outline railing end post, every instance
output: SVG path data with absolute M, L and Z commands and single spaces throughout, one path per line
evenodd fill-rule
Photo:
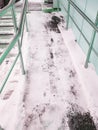
M 68 8 L 67 21 L 66 26 L 66 30 L 68 30 L 69 23 L 70 11 L 70 0 L 68 0 Z
M 86 61 L 84 66 L 87 70 L 88 66 L 88 63 Z

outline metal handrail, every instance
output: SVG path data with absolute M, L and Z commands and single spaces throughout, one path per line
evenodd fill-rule
M 24 6 L 28 4 L 27 3 L 26 1 L 28 0 L 25 0 L 25 2 L 22 13 L 21 18 L 20 22 L 21 20 L 18 31 L 17 30 L 16 34 L 12 40 L 10 44 L 3 54 L 1 55 L 0 60 L 0 64 L 2 64 L 2 63 L 5 59 L 6 57 L 12 49 L 18 40 L 21 35 L 22 31 L 22 26 L 24 22 L 24 17 L 27 17 L 25 16 L 26 14 L 25 15 L 26 6 Z M 11 8 L 13 6 L 12 4 Z
M 21 43 L 22 41 L 24 28 L 24 24 L 26 20 L 26 16 L 28 1 L 26 0 L 24 0 L 24 2 L 21 16 L 20 21 L 19 27 L 17 29 L 17 25 L 16 20 L 14 14 L 15 16 L 14 8 L 15 0 L 10 0 L 10 1 L 6 7 L 5 7 L 1 10 L 0 11 L 0 16 L 4 16 L 5 14 L 8 10 L 9 9 L 11 9 L 13 17 L 14 26 L 16 33 L 9 45 L 2 55 L 1 54 L 0 61 L 0 65 L 1 65 L 9 53 L 13 48 L 18 41 L 18 47 L 19 51 L 12 65 L 12 66 L 9 71 L 0 89 L 0 94 L 4 88 L 5 85 L 15 65 L 17 60 L 18 60 L 19 55 L 21 60 L 23 73 L 24 75 L 25 73 L 23 61 L 21 49 L 22 43 L 21 44 L 19 39 L 21 36 Z
M 88 66 L 88 64 L 90 57 L 92 49 L 97 56 L 98 54 L 94 48 L 93 49 L 93 45 L 96 35 L 97 32 L 98 34 L 98 11 L 97 13 L 95 23 L 79 8 L 72 0 L 67 0 L 68 2 L 68 8 L 67 10 L 64 6 L 64 4 L 62 4 L 61 0 L 59 1 L 59 5 L 60 3 L 62 7 L 63 5 L 63 7 L 67 13 L 67 20 L 66 29 L 68 29 L 69 23 L 69 18 L 71 18 L 71 19 L 81 34 L 89 46 L 89 47 L 86 59 L 85 63 L 84 67 L 85 66 L 86 69 Z M 93 32 L 91 41 L 89 42 L 86 37 L 81 30 L 74 19 L 72 17 L 70 14 L 70 9 L 71 7 L 69 6 L 72 6 L 84 19 L 88 24 L 90 24 L 93 29 Z
M 70 18 L 77 28 L 80 33 L 81 33 L 86 42 L 87 42 L 88 46 L 90 46 L 90 43 L 84 34 L 76 23 L 76 22 L 70 14 L 69 13 Z M 65 4 L 60 3 L 61 5 L 61 7 L 62 5 L 64 9 L 68 14 L 68 11 L 64 5 Z M 97 56 L 98 56 L 98 52 L 96 52 L 96 51 L 93 47 L 92 49 Z M 66 25 L 66 29 L 68 29 L 67 26 L 69 25 Z M 68 19 L 67 22 L 68 24 Z

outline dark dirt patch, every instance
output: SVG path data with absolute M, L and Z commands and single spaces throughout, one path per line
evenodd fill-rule
M 76 73 L 75 70 L 71 70 L 70 69 L 69 74 L 70 79 L 71 77 L 75 77 Z
M 63 16 L 59 16 L 62 18 L 63 18 Z
M 54 42 L 53 38 L 51 38 L 51 42 Z
M 64 17 L 62 16 L 60 16 L 62 23 L 65 23 Z
M 51 92 L 53 93 L 57 93 L 57 88 L 54 84 L 52 87 L 51 85 Z
M 52 52 L 50 52 L 50 58 L 53 59 L 54 57 Z
M 75 85 L 71 85 L 70 87 L 70 91 L 76 98 L 77 96 L 77 91 L 75 89 Z
M 75 39 L 75 42 L 77 42 L 77 39 Z
M 4 61 L 6 62 L 7 65 L 9 62 L 9 60 Z
M 16 80 L 12 80 L 14 81 L 10 81 L 10 83 L 17 83 L 19 81 Z
M 34 115 L 32 114 L 28 115 L 28 116 L 26 120 L 24 125 L 26 128 L 29 127 L 29 126 L 31 123 L 33 119 L 35 119 Z
M 70 112 L 68 114 L 68 123 L 70 130 L 97 130 L 92 117 L 89 112 L 83 112 L 85 113 L 77 112 L 78 111 L 71 113 L 73 112 Z
M 14 90 L 8 90 L 10 91 L 6 92 L 3 98 L 3 100 L 5 100 L 9 99 L 12 94 Z
M 52 16 L 51 20 L 47 23 L 48 29 L 49 27 L 51 32 L 51 30 L 57 32 L 55 33 L 60 33 L 60 32 L 57 25 L 61 22 L 61 19 L 60 18 L 56 16 Z
M 46 92 L 45 93 L 44 91 L 43 96 L 46 97 Z
M 45 104 L 37 105 L 33 108 L 31 113 L 28 114 L 24 123 L 24 129 L 27 130 L 27 129 L 31 124 L 32 122 L 38 118 L 39 118 L 39 119 L 41 123 L 41 118 L 46 111 L 46 110 L 49 106 L 51 104 L 47 103 Z
M 49 4 L 53 4 L 53 0 L 47 0 L 49 1 L 45 0 L 44 2 Z
M 60 18 L 56 16 L 52 16 L 52 18 L 51 19 L 57 24 L 61 22 L 61 19 Z

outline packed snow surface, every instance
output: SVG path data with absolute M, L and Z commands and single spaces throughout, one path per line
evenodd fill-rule
M 25 76 L 21 75 L 20 68 L 20 62 L 18 61 L 13 73 L 12 74 L 7 85 L 1 95 L 0 102 L 0 126 L 6 130 L 69 130 L 68 121 L 68 113 L 73 111 L 74 112 L 79 112 L 83 113 L 89 111 L 87 105 L 85 96 L 83 93 L 81 82 L 80 82 L 76 71 L 73 64 L 67 48 L 62 38 L 61 34 L 58 30 L 57 26 L 53 27 L 51 20 L 58 13 L 45 13 L 41 11 L 32 11 L 34 12 L 29 12 L 27 16 L 29 32 L 25 32 L 24 35 L 23 46 L 22 50 L 23 54 L 26 73 Z M 61 14 L 59 14 L 60 22 L 64 22 L 62 18 Z M 7 64 L 11 64 L 9 61 Z M 6 69 L 3 75 L 5 75 Z M 0 82 L 2 81 L 0 78 Z M 5 62 L 6 67 L 6 61 Z

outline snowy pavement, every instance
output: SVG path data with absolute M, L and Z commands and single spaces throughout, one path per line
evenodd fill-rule
M 67 122 L 67 114 L 69 110 L 73 108 L 77 111 L 87 111 L 86 103 L 85 98 L 83 94 L 81 89 L 81 85 L 79 82 L 78 77 L 73 65 L 67 49 L 62 38 L 61 34 L 54 31 L 49 28 L 47 23 L 51 20 L 52 15 L 56 15 L 54 14 L 46 14 L 42 12 L 34 12 L 28 15 L 29 27 L 29 33 L 28 38 L 29 40 L 27 44 L 28 46 L 28 55 L 27 72 L 25 86 L 25 94 L 23 100 L 24 104 L 25 116 L 23 130 L 52 130 L 50 129 L 59 130 L 68 130 L 69 128 Z
M 77 112 L 85 113 L 89 111 L 87 105 L 85 96 L 83 93 L 82 87 L 68 51 L 62 38 L 62 36 L 59 32 L 57 28 L 52 28 L 52 26 L 49 26 L 51 22 L 51 18 L 57 14 L 55 13 L 44 13 L 41 11 L 34 11 L 30 13 L 29 12 L 28 16 L 28 24 L 29 30 L 28 34 L 25 33 L 23 48 L 25 67 L 26 71 L 26 75 L 22 76 L 20 73 L 19 68 L 16 67 L 16 72 L 19 73 L 17 86 L 13 89 L 13 93 L 5 100 L 1 96 L 0 103 L 0 126 L 6 130 L 70 130 L 68 124 L 69 119 L 68 116 L 72 111 L 72 113 Z M 62 19 L 61 13 L 60 18 Z M 17 73 L 15 76 L 17 77 Z M 19 61 L 18 64 L 19 66 Z

